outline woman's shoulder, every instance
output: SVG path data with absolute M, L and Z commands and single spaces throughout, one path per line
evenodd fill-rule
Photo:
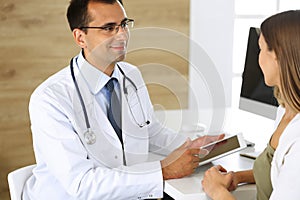
M 300 113 L 298 113 L 287 126 L 284 131 L 280 138 L 279 144 L 278 148 L 282 147 L 284 149 L 288 149 L 293 145 L 296 143 L 299 143 L 300 145 L 300 131 L 299 133 L 300 127 Z

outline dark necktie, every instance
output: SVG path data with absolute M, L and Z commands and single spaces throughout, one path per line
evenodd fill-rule
M 106 87 L 108 91 L 108 103 L 109 101 L 108 111 L 107 116 L 108 114 L 108 118 L 112 126 L 117 134 L 120 141 L 123 145 L 121 123 L 121 104 L 118 98 L 116 91 L 115 84 L 118 84 L 118 82 L 116 78 L 112 78 L 107 82 Z

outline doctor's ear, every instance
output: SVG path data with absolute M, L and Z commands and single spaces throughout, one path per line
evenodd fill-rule
M 73 30 L 73 36 L 76 43 L 79 47 L 84 48 L 86 47 L 85 40 L 85 34 L 86 36 L 85 32 L 81 30 L 76 28 L 76 29 Z

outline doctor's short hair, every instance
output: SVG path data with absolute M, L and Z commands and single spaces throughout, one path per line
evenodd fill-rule
M 274 88 L 274 94 L 278 101 L 282 106 L 289 105 L 296 113 L 300 113 L 300 10 L 291 10 L 289 11 L 285 11 L 274 15 L 266 19 L 261 25 L 261 34 L 263 35 L 269 50 L 274 51 L 279 65 L 280 86 L 281 90 L 276 86 Z
M 113 3 L 120 2 L 122 6 L 123 5 L 122 0 L 71 0 L 69 6 L 67 10 L 67 18 L 71 31 L 72 31 L 76 28 L 87 26 L 88 26 L 88 23 L 92 20 L 91 17 L 88 12 L 88 4 L 91 2 L 96 2 L 108 4 L 115 4 Z

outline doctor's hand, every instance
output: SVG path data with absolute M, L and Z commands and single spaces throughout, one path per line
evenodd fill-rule
M 225 136 L 225 134 L 219 134 L 221 135 L 209 136 L 210 135 L 203 136 L 193 140 L 191 144 L 190 143 L 190 148 L 200 148 L 200 147 L 205 145 L 216 141 L 219 140 L 223 139 Z
M 165 180 L 177 178 L 181 178 L 189 175 L 193 173 L 196 168 L 198 167 L 200 159 L 199 156 L 200 153 L 204 154 L 200 148 L 190 148 L 193 142 L 188 138 L 188 139 L 185 143 L 175 150 L 170 154 L 163 160 L 161 160 L 161 162 L 163 178 Z

